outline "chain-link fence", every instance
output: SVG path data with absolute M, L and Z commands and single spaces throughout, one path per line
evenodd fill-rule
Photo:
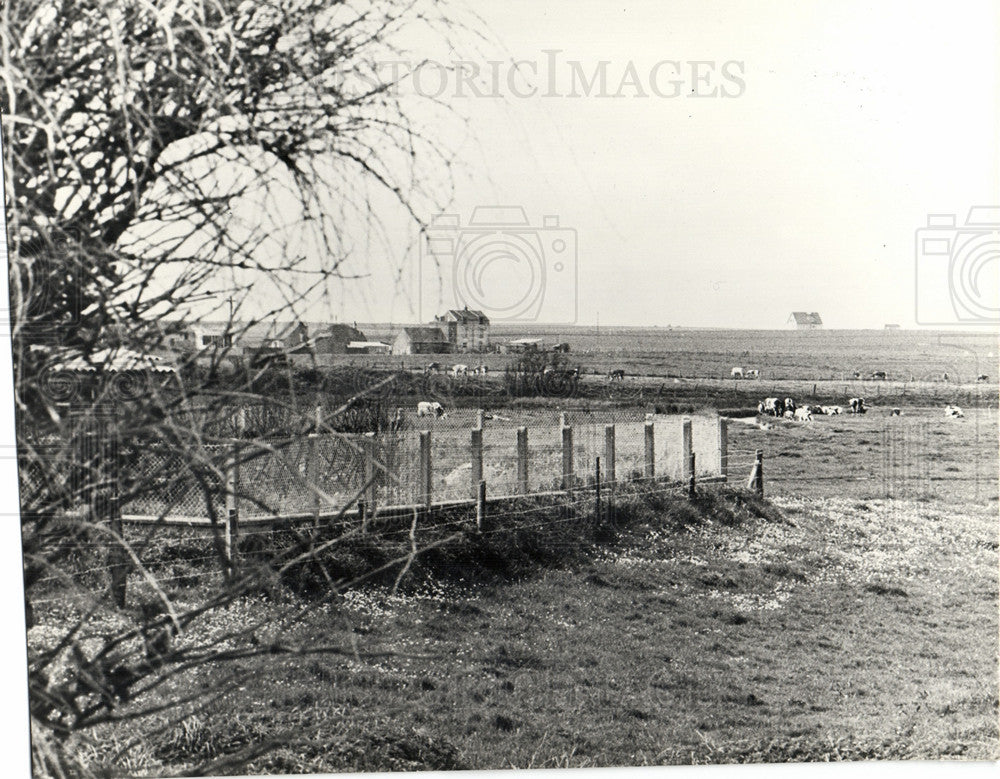
M 122 512 L 128 516 L 206 518 L 224 516 L 235 503 L 226 494 L 235 494 L 241 519 L 335 513 L 363 499 L 369 506 L 396 507 L 474 500 L 481 478 L 492 496 L 513 496 L 591 485 L 597 480 L 622 482 L 651 478 L 678 481 L 688 478 L 689 453 L 694 453 L 697 478 L 720 475 L 720 421 L 716 416 L 647 416 L 631 412 L 605 414 L 527 409 L 497 413 L 468 410 L 441 417 L 417 418 L 400 431 L 371 434 L 322 433 L 287 439 L 243 441 L 225 445 L 204 445 L 194 452 L 175 453 L 148 447 L 128 453 L 122 465 Z

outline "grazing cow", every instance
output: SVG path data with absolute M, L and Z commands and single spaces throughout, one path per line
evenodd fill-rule
M 436 362 L 431 362 L 425 367 L 425 372 L 438 372 L 442 369 L 440 363 Z
M 460 375 L 468 375 L 469 369 L 467 365 L 463 364 L 456 364 L 452 366 L 451 372 L 453 376 L 457 377 Z
M 484 376 L 488 374 L 488 366 L 484 365 L 480 365 L 475 371 L 480 375 L 484 375 Z
M 819 405 L 809 405 L 805 407 L 811 412 L 809 413 L 816 415 L 820 415 L 824 414 L 823 407 Z
M 981 374 L 977 376 L 976 381 L 979 382 L 985 382 L 989 381 L 989 378 L 987 374 Z
M 899 408 L 895 408 L 895 407 L 890 410 L 890 416 L 901 416 L 901 409 Z
M 744 378 L 749 379 L 759 379 L 759 369 L 749 369 L 744 372 Z
M 786 411 L 790 411 L 794 413 L 797 407 L 795 402 L 793 399 L 786 397 L 784 400 L 784 407 Z
M 860 371 L 854 371 L 853 374 L 853 378 L 856 379 L 861 379 L 862 375 Z
M 625 369 L 615 369 L 609 372 L 608 377 L 609 381 L 613 382 L 615 381 L 619 381 L 623 382 L 625 377 Z
M 839 406 L 822 406 L 821 410 L 824 415 L 840 415 L 843 409 Z
M 812 414 L 809 406 L 804 406 L 796 409 L 793 413 L 793 418 L 799 421 L 812 421 Z
M 420 401 L 417 405 L 417 417 L 442 417 L 446 416 L 444 408 L 440 402 Z
M 779 417 L 783 416 L 785 409 L 784 401 L 779 398 L 771 397 L 763 400 L 758 406 L 760 413 L 772 416 Z
M 783 415 L 784 418 L 794 419 L 795 417 L 795 411 L 786 408 Z
M 875 380 L 883 380 L 883 381 L 887 379 L 887 375 L 885 371 L 872 371 L 872 379 Z
M 942 381 L 947 382 L 949 381 L 949 376 L 947 372 L 944 372 L 942 376 Z
M 731 371 L 731 378 L 738 379 L 744 378 L 744 371 L 742 367 L 733 367 Z
M 952 404 L 948 404 L 945 408 L 944 413 L 945 417 L 954 418 L 964 418 L 964 414 L 960 408 Z
M 849 413 L 862 414 L 866 413 L 867 409 L 865 406 L 865 398 L 851 398 L 849 401 Z

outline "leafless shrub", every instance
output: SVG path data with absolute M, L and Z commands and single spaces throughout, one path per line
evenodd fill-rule
M 161 477 L 165 485 L 182 476 L 197 486 L 214 531 L 213 554 L 224 564 L 218 533 L 228 445 L 246 433 L 246 419 L 234 420 L 234 408 L 269 408 L 257 422 L 264 432 L 310 414 L 296 394 L 292 373 L 271 361 L 248 359 L 231 345 L 246 328 L 272 320 L 299 321 L 305 308 L 343 281 L 341 270 L 356 225 L 384 240 L 381 216 L 395 209 L 420 229 L 448 197 L 450 157 L 415 121 L 392 81 L 408 74 L 379 70 L 378 62 L 396 56 L 398 35 L 421 27 L 440 38 L 457 29 L 435 2 L 292 0 L 184 0 L 166 4 L 132 0 L 16 0 L 1 9 L 3 148 L 18 443 L 22 477 L 30 482 L 21 510 L 28 608 L 42 593 L 71 601 L 73 618 L 44 644 L 30 643 L 29 684 L 38 775 L 74 774 L 81 768 L 65 745 L 103 723 L 115 723 L 188 702 L 179 693 L 156 699 L 166 680 L 194 667 L 281 647 L 230 649 L 214 639 L 178 647 L 164 639 L 151 654 L 149 635 L 171 636 L 254 586 L 253 575 L 226 578 L 214 592 L 182 608 L 143 566 L 139 550 L 105 520 L 109 509 Z M 114 613 L 97 554 L 112 553 L 141 580 L 156 611 Z M 125 449 L 137 457 L 154 449 L 162 454 L 161 471 L 140 484 L 108 468 Z M 204 319 L 224 322 L 209 349 L 181 348 L 177 340 Z M 376 426 L 392 425 L 387 407 L 358 401 Z M 268 310 L 252 311 L 248 300 L 276 300 Z M 327 409 L 329 431 L 345 408 Z M 275 559 L 274 569 L 296 562 Z

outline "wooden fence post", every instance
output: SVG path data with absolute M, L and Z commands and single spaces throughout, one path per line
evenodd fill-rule
M 609 519 L 614 520 L 614 499 L 616 488 L 616 445 L 615 434 L 616 430 L 614 424 L 609 424 L 605 426 L 605 480 L 609 485 L 609 494 L 606 501 L 607 508 L 607 512 Z
M 239 487 L 239 464 L 235 447 L 228 456 L 225 468 L 225 493 L 226 511 L 224 533 L 223 537 L 226 574 L 228 578 L 234 578 L 238 572 L 239 524 L 239 508 L 237 494 Z
M 485 418 L 485 414 L 484 409 L 480 408 L 481 409 L 477 409 L 476 420 L 476 427 L 480 429 L 484 427 Z
M 724 481 L 728 479 L 728 417 L 718 417 L 718 438 L 719 460 L 718 466 L 720 475 Z
M 645 441 L 644 454 L 644 477 L 651 480 L 655 477 L 655 442 L 654 423 L 650 421 L 645 423 L 644 428 L 644 437 Z
M 485 480 L 480 480 L 477 486 L 476 505 L 476 531 L 480 533 L 483 532 L 486 519 L 486 484 Z
M 470 447 L 471 453 L 471 491 L 474 498 L 478 493 L 480 483 L 483 479 L 483 431 L 481 427 L 471 429 L 471 443 Z
M 420 444 L 420 454 L 419 458 L 420 468 L 420 492 L 419 501 L 426 509 L 430 509 L 432 501 L 432 472 L 431 449 L 431 435 L 430 431 L 421 431 L 419 440 Z
M 121 457 L 117 429 L 109 433 L 106 426 L 101 430 L 105 464 L 108 481 L 104 508 L 108 515 L 110 530 L 114 537 L 109 552 L 110 596 L 117 607 L 124 608 L 126 603 L 129 558 L 124 546 L 124 531 L 121 513 L 120 498 Z
M 696 456 L 693 451 L 689 454 L 688 471 L 689 469 L 688 492 L 688 499 L 693 500 L 696 494 Z
M 755 455 L 755 461 L 747 485 L 748 489 L 753 489 L 758 495 L 763 496 L 764 491 L 763 470 L 763 450 L 757 449 Z
M 681 459 L 682 465 L 682 479 L 686 479 L 690 478 L 689 468 L 690 466 L 690 456 L 693 451 L 692 420 L 689 417 L 682 420 L 682 455 Z
M 517 430 L 517 490 L 519 494 L 527 494 L 529 490 L 529 473 L 528 427 L 519 427 Z
M 613 485 L 616 480 L 616 440 L 615 436 L 616 430 L 614 424 L 609 424 L 605 426 L 605 445 L 604 458 L 605 480 Z
M 567 490 L 571 489 L 574 484 L 573 443 L 573 427 L 565 426 L 561 428 L 562 440 L 562 489 Z

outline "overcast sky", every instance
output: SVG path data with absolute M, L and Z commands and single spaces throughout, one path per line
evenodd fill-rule
M 512 82 L 507 62 L 480 80 L 480 93 L 502 92 L 502 97 L 473 97 L 468 84 L 449 83 L 444 97 L 458 96 L 476 143 L 470 145 L 454 209 L 465 226 L 476 205 L 521 205 L 535 228 L 545 215 L 558 215 L 562 227 L 575 229 L 577 280 L 556 274 L 549 263 L 543 301 L 525 301 L 523 316 L 562 321 L 573 313 L 567 297 L 576 295 L 578 321 L 646 325 L 781 327 L 791 310 L 819 311 L 831 327 L 880 327 L 884 322 L 915 324 L 915 231 L 926 224 L 927 213 L 957 213 L 961 225 L 970 206 L 995 203 L 1000 198 L 997 48 L 1000 13 L 993 2 L 943 4 L 846 2 L 611 2 L 485 0 L 470 3 L 514 60 L 524 60 Z M 500 279 L 531 286 L 510 263 L 477 260 L 483 264 L 485 303 L 515 312 L 519 293 L 498 291 Z M 387 306 L 387 295 L 365 319 L 406 318 L 406 299 Z M 578 75 L 591 79 L 605 61 L 606 91 L 593 84 L 588 97 Z M 430 71 L 418 88 L 436 93 L 441 74 Z M 538 233 L 544 249 L 556 233 Z
M 446 100 L 466 121 L 459 133 L 453 125 L 429 128 L 450 145 L 460 144 L 453 220 L 441 233 L 457 260 L 438 254 L 440 274 L 415 254 L 405 260 L 401 279 L 391 279 L 402 252 L 358 248 L 343 269 L 369 278 L 345 283 L 316 319 L 419 321 L 455 303 L 454 288 L 493 316 L 547 322 L 734 327 L 783 328 L 791 310 L 819 311 L 828 327 L 914 326 L 918 291 L 928 312 L 950 314 L 948 257 L 915 257 L 916 232 L 931 214 L 955 214 L 961 226 L 971 206 L 995 204 L 1000 197 L 997 43 L 1000 13 L 994 2 L 725 2 L 698 0 L 617 3 L 574 0 L 465 0 L 493 37 L 470 55 L 471 47 L 454 54 L 429 41 L 411 40 L 414 60 L 427 56 L 448 65 L 475 58 L 481 73 L 464 80 L 431 66 L 404 88 Z M 474 207 L 522 206 L 532 229 L 469 230 Z M 995 258 L 978 277 L 984 301 L 995 300 L 1000 264 Z M 399 226 L 399 245 L 413 239 L 413 228 Z M 995 256 L 999 240 L 993 232 L 985 257 Z M 559 229 L 546 227 L 545 216 L 558 216 Z M 915 289 L 916 264 L 928 269 Z

